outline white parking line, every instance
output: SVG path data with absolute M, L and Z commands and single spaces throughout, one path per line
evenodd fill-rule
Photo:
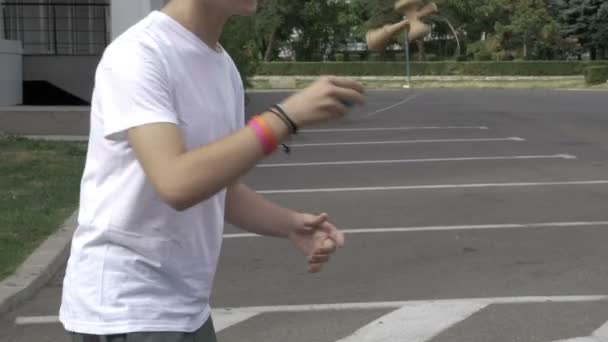
M 35 316 L 21 317 L 17 317 L 15 320 L 15 324 L 18 325 L 35 325 L 50 324 L 54 324 L 59 323 L 59 318 L 58 316 L 54 316 L 48 315 L 50 316 Z
M 541 159 L 576 159 L 576 156 L 565 154 L 556 154 L 554 155 L 504 156 L 472 157 L 437 158 L 407 159 L 385 160 L 368 160 L 346 161 L 324 162 L 292 163 L 261 164 L 256 167 L 261 168 L 297 167 L 315 166 L 327 166 L 350 165 L 383 164 L 419 163 L 434 162 L 446 162 L 469 161 L 507 160 L 518 160 Z
M 594 302 L 608 299 L 608 295 L 586 295 L 584 296 L 539 296 L 517 297 L 474 298 L 454 299 L 430 300 L 398 301 L 376 302 L 341 303 L 319 304 L 287 305 L 269 306 L 233 307 L 212 309 L 213 315 L 221 319 L 226 319 L 230 322 L 213 322 L 219 326 L 233 325 L 241 321 L 250 318 L 256 315 L 268 313 L 308 312 L 321 311 L 339 311 L 362 310 L 392 309 L 429 307 L 435 305 L 447 307 L 466 304 L 471 305 L 485 306 L 496 304 L 539 303 Z M 51 324 L 59 323 L 59 316 L 23 316 L 15 318 L 15 324 L 20 325 Z
M 448 143 L 471 142 L 498 142 L 511 141 L 522 142 L 526 140 L 519 137 L 509 137 L 507 138 L 467 139 L 434 139 L 412 140 L 400 140 L 378 141 L 356 142 L 342 142 L 320 143 L 313 143 L 291 144 L 290 147 L 317 147 L 340 146 L 376 145 L 403 144 L 412 144 L 435 143 Z
M 273 190 L 260 190 L 256 193 L 269 195 L 278 194 L 291 194 L 314 193 L 350 192 L 379 191 L 398 191 L 421 190 L 435 190 L 458 189 L 485 188 L 525 187 L 567 186 L 590 185 L 603 185 L 608 184 L 608 180 L 591 180 L 587 181 L 575 181 L 553 182 L 529 182 L 507 183 L 488 183 L 466 184 L 449 184 L 427 185 L 397 186 L 375 187 L 361 187 L 339 188 L 295 189 Z
M 383 228 L 344 229 L 341 231 L 346 234 L 366 234 L 389 233 L 429 232 L 436 231 L 474 230 L 489 230 L 512 229 L 525 229 L 548 228 L 569 228 L 592 227 L 604 228 L 608 226 L 608 221 L 585 221 L 581 222 L 553 222 L 531 223 L 490 224 L 482 225 L 464 225 L 442 226 L 423 226 Z M 233 234 L 225 234 L 222 238 L 227 239 L 249 238 L 262 237 L 261 235 L 246 233 L 237 233 Z
M 486 126 L 405 126 L 401 127 L 385 127 L 363 128 L 346 128 L 324 129 L 310 129 L 300 131 L 303 133 L 326 133 L 349 132 L 359 132 L 382 131 L 402 131 L 425 130 L 454 130 L 465 129 L 476 130 L 486 130 L 490 129 Z

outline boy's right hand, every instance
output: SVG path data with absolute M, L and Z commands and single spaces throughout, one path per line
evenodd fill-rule
M 323 123 L 343 116 L 350 110 L 346 104 L 364 104 L 365 100 L 364 91 L 364 87 L 358 82 L 348 79 L 330 76 L 324 76 L 308 87 L 286 99 L 281 105 L 298 127 L 303 127 Z

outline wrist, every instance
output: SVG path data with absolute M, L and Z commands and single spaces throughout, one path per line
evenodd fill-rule
M 277 143 L 280 143 L 287 139 L 290 134 L 290 128 L 278 117 L 274 114 L 269 112 L 264 112 L 261 116 L 271 129 L 276 139 Z
M 255 134 L 259 142 L 264 155 L 271 155 L 279 145 L 282 145 L 282 141 L 286 139 L 289 136 L 290 130 L 288 123 L 283 123 L 282 119 L 271 112 L 267 111 L 253 117 L 249 120 L 248 125 Z M 286 146 L 286 152 L 289 153 L 289 150 Z
M 279 103 L 277 104 L 284 112 L 294 124 L 298 127 L 301 127 L 305 124 L 300 119 L 297 114 L 297 109 L 288 101 L 284 101 L 286 102 Z
M 285 238 L 289 239 L 291 240 L 294 235 L 293 234 L 298 230 L 300 221 L 299 218 L 300 213 L 295 211 L 289 210 L 288 209 L 287 222 L 287 223 L 285 231 Z

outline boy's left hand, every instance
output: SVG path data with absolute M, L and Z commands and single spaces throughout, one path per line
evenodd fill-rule
M 294 216 L 295 222 L 295 226 L 287 237 L 296 247 L 300 251 L 307 257 L 308 265 L 308 272 L 313 273 L 319 272 L 324 264 L 329 261 L 331 254 L 335 253 L 337 249 L 344 246 L 344 234 L 328 221 L 328 215 L 324 213 L 320 215 L 316 215 L 299 213 Z

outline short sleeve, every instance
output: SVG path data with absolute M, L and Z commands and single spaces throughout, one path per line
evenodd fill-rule
M 120 140 L 125 139 L 127 130 L 137 126 L 153 123 L 178 123 L 178 119 L 172 99 L 170 82 L 160 53 L 151 47 L 145 47 L 134 43 L 137 47 L 132 47 L 123 52 L 121 56 L 109 55 L 108 59 L 102 62 L 97 70 L 96 81 L 96 91 L 98 91 L 98 113 L 103 123 L 103 136 L 111 140 Z

